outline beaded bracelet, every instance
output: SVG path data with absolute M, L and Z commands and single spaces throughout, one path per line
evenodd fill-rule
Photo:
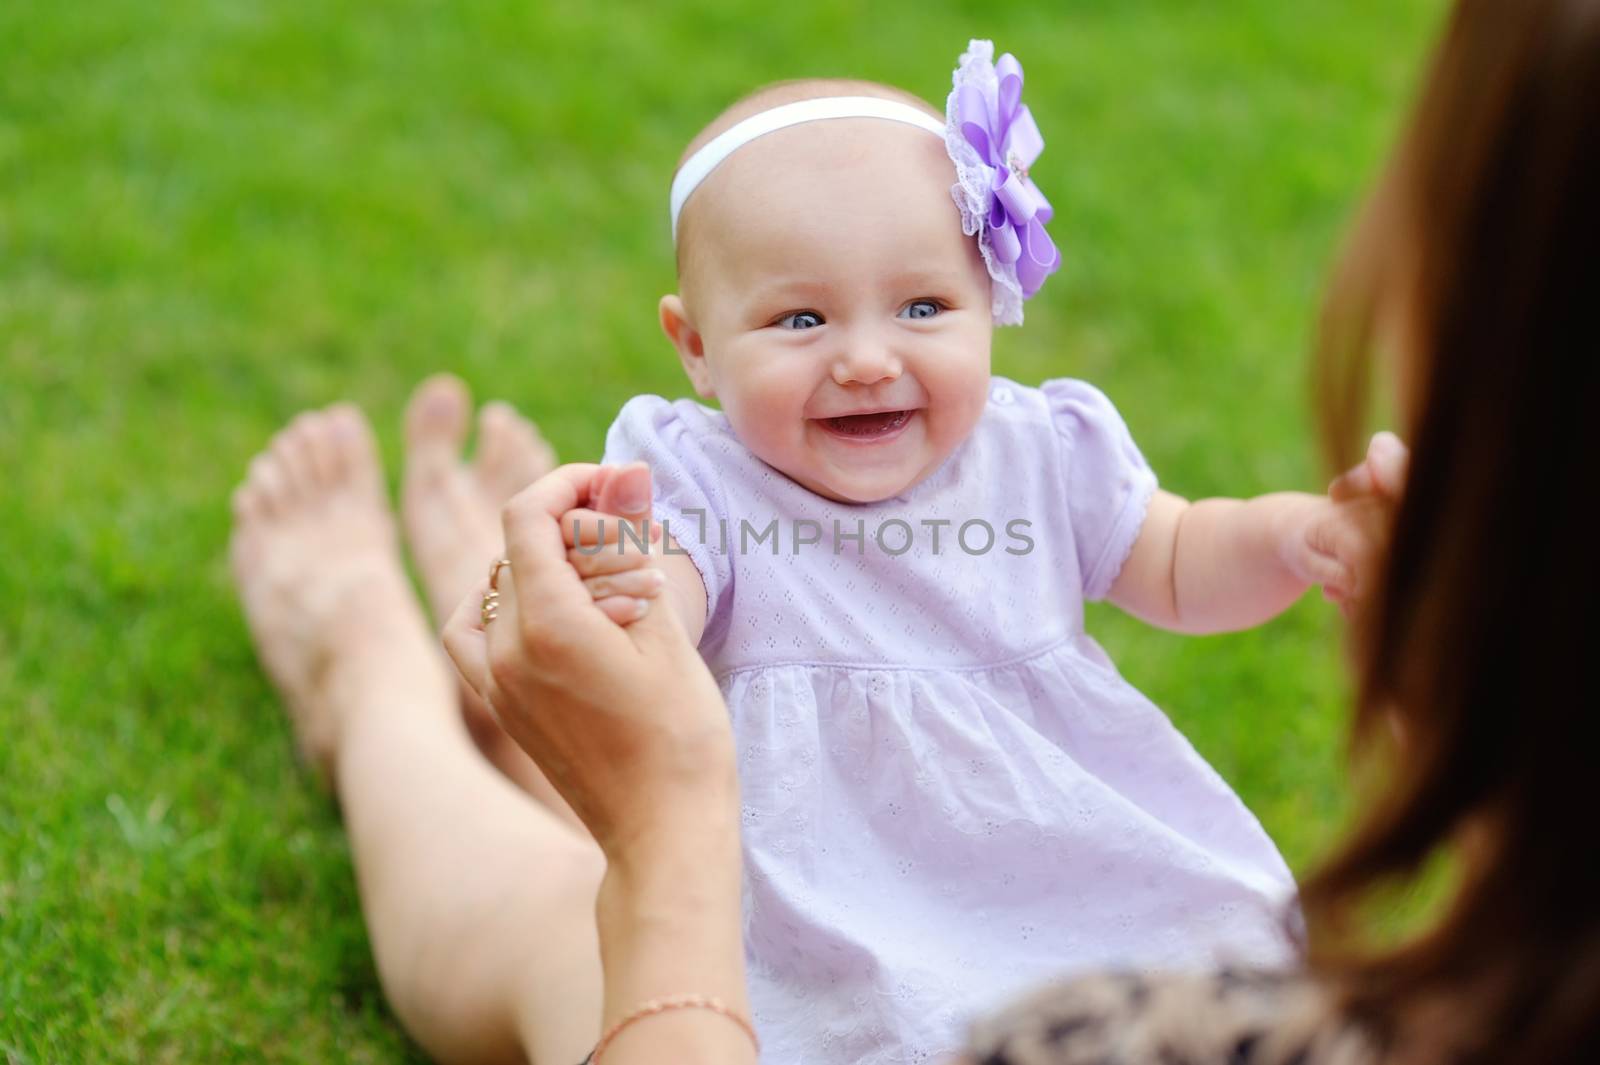
M 750 1021 L 715 997 L 693 994 L 689 994 L 649 1000 L 615 1023 L 602 1035 L 587 1060 L 592 1065 L 598 1065 L 603 1052 L 620 1032 L 637 1021 L 669 1011 L 684 1009 L 704 1009 L 722 1015 L 737 1024 L 749 1037 L 758 1055 L 760 1047 L 759 1039 Z

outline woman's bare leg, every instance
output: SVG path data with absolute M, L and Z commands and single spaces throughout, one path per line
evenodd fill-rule
M 418 569 L 436 626 L 441 627 L 465 595 L 485 576 L 490 562 L 504 554 L 500 510 L 510 497 L 555 466 L 555 454 L 531 422 L 504 403 L 487 403 L 479 413 L 475 456 L 468 464 L 462 454 L 472 412 L 471 396 L 464 382 L 450 374 L 437 374 L 421 383 L 410 398 L 405 415 L 406 462 L 402 485 L 402 523 L 406 544 Z M 469 732 L 484 756 L 522 789 L 544 803 L 576 829 L 582 825 L 531 760 L 500 727 L 469 686 L 460 685 L 464 718 Z
M 458 709 L 457 682 L 404 576 L 369 427 L 356 409 L 338 407 L 297 417 L 252 464 L 248 479 L 236 494 L 231 562 L 252 635 L 264 666 L 285 699 L 304 753 L 333 781 L 350 835 L 363 908 L 385 992 L 402 1023 L 429 1052 L 443 1062 L 532 1060 L 540 1065 L 576 1065 L 598 1035 L 601 987 L 593 910 L 603 861 L 593 843 L 509 783 L 476 750 Z

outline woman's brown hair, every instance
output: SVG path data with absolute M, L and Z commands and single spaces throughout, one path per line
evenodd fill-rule
M 1338 988 L 1346 1012 L 1381 1037 L 1385 1062 L 1490 1061 L 1537 1065 L 1600 1063 L 1600 646 L 1600 519 L 1600 0 L 1462 0 L 1453 12 L 1409 126 L 1355 231 L 1326 309 L 1318 383 L 1329 458 L 1346 465 L 1362 425 L 1373 348 L 1397 360 L 1401 424 L 1413 448 L 1407 488 L 1395 516 L 1384 581 L 1353 627 L 1357 696 L 1353 752 L 1383 782 L 1342 847 L 1303 884 L 1309 964 Z M 1450 895 L 1425 928 L 1393 942 L 1371 933 L 1371 902 L 1389 888 L 1414 884 L 1438 854 L 1451 856 Z

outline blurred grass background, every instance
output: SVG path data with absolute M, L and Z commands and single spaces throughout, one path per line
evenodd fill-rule
M 1064 373 L 1094 380 L 1116 400 L 1166 486 L 1193 496 L 1318 486 L 1303 380 L 1318 290 L 1346 215 L 1393 132 L 1441 9 L 1441 0 L 1094 0 L 1011 6 L 932 0 L 749 6 L 723 0 L 669 4 L 180 0 L 8 1 L 0 7 L 0 1056 L 7 1062 L 421 1060 L 381 1004 L 336 812 L 296 768 L 276 701 L 254 663 L 226 576 L 227 495 L 253 452 L 296 410 L 350 397 L 372 414 L 394 466 L 402 398 L 424 373 L 445 367 L 531 413 L 566 458 L 593 458 L 620 403 L 638 392 L 688 393 L 655 321 L 654 300 L 674 283 L 664 206 L 670 170 L 684 141 L 729 100 L 768 79 L 851 74 L 890 81 L 940 101 L 968 36 L 990 36 L 1024 61 L 1028 99 L 1050 143 L 1034 175 L 1054 203 L 1066 267 L 1029 309 L 1029 326 L 997 335 L 996 370 L 1029 383 Z M 1343 689 L 1333 612 L 1311 597 L 1276 623 L 1246 635 L 1190 640 L 1152 632 L 1103 609 L 1090 622 L 1126 673 L 1168 711 L 1258 813 L 1298 869 L 1339 825 Z

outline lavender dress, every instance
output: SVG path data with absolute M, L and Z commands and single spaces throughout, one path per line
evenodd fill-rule
M 1039 980 L 1080 969 L 1281 963 L 1290 955 L 1281 927 L 1293 880 L 1258 821 L 1153 704 L 1126 682 L 1083 628 L 1083 601 L 1104 598 L 1137 536 L 1156 481 L 1111 403 L 1090 384 L 1062 378 L 1033 389 L 996 377 L 979 427 L 928 479 L 903 495 L 873 504 L 839 504 L 811 493 L 750 454 L 720 413 L 691 401 L 642 396 L 628 402 L 607 435 L 606 462 L 648 461 L 654 469 L 657 511 L 704 577 L 709 616 L 700 648 L 729 705 L 740 758 L 746 871 L 745 934 L 755 1016 L 769 1063 L 931 1062 L 960 1048 L 965 1020 Z

